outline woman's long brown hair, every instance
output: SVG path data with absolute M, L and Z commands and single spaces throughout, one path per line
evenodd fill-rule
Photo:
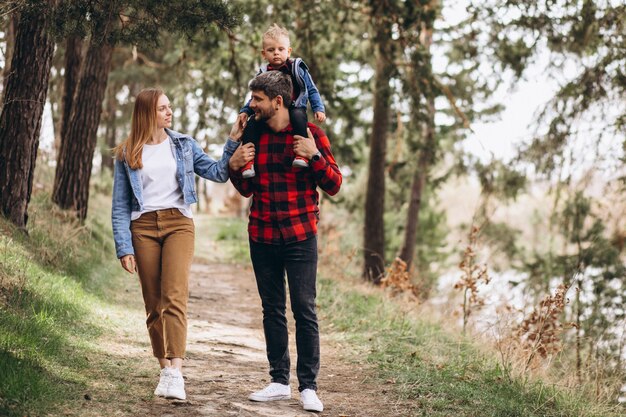
M 143 146 L 151 139 L 152 135 L 157 128 L 156 109 L 159 97 L 165 92 L 158 88 L 146 88 L 139 92 L 136 98 L 133 112 L 131 120 L 131 132 L 127 138 L 113 149 L 116 159 L 121 160 L 125 159 L 131 169 L 139 169 L 143 167 L 142 160 L 142 154 Z

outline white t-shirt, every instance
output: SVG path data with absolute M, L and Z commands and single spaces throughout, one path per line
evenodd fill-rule
M 143 211 L 133 211 L 131 214 L 131 220 L 137 219 L 144 213 L 163 209 L 174 208 L 178 208 L 183 215 L 192 219 L 192 213 L 189 205 L 184 203 L 183 194 L 176 179 L 176 162 L 170 144 L 170 138 L 168 138 L 158 145 L 144 145 L 142 153 L 143 168 L 139 170 L 143 188 L 142 192 L 143 196 Z

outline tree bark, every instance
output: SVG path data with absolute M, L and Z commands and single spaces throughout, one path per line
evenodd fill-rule
M 413 177 L 406 224 L 404 242 L 401 250 L 399 256 L 406 264 L 408 269 L 411 267 L 415 251 L 416 242 L 423 191 L 434 159 L 435 150 L 434 131 L 434 100 L 431 96 L 428 101 L 428 120 L 422 125 L 422 136 L 424 139 L 424 144 L 419 154 L 418 163 Z
M 48 10 L 38 10 L 35 6 L 19 16 L 16 32 L 14 53 L 11 62 L 11 73 L 7 80 L 0 120 L 0 204 L 3 215 L 19 227 L 25 228 L 28 218 L 27 210 L 31 195 L 43 111 L 46 99 L 51 64 L 54 48 L 53 38 L 46 31 Z M 42 8 L 52 9 L 56 4 L 55 0 L 42 1 Z
M 434 161 L 436 150 L 434 116 L 435 118 L 435 109 L 433 92 L 431 86 L 427 86 L 414 90 L 419 92 L 425 97 L 426 103 L 426 119 L 422 124 L 422 145 L 419 153 L 418 162 L 413 178 L 412 182 L 404 241 L 399 257 L 406 263 L 408 269 L 410 268 L 414 257 L 421 205 L 423 192 L 429 173 L 431 167 Z M 425 51 L 429 53 L 432 42 L 432 28 L 427 28 L 423 26 L 420 41 Z M 421 55 L 429 62 L 418 63 L 419 66 L 431 68 L 430 53 Z M 414 100 L 414 106 L 419 106 L 419 100 Z M 415 73 L 412 73 L 413 82 L 415 82 Z M 418 112 L 419 108 L 415 108 L 412 112 Z
M 372 132 L 370 139 L 369 175 L 367 184 L 365 208 L 364 241 L 364 269 L 363 276 L 367 280 L 377 283 L 384 277 L 385 254 L 384 216 L 385 196 L 385 172 L 387 139 L 390 121 L 391 88 L 389 83 L 394 71 L 391 42 L 391 25 L 387 23 L 378 7 L 373 7 L 372 12 L 375 33 L 374 40 L 376 59 L 376 68 L 374 98 L 374 110 Z
M 4 35 L 5 37 L 5 44 L 6 48 L 5 53 L 5 63 L 2 74 L 3 80 L 3 87 L 2 92 L 6 91 L 7 84 L 10 73 L 11 65 L 12 58 L 15 45 L 15 31 L 16 29 L 18 16 L 17 13 L 11 13 L 8 17 Z
M 117 130 L 117 121 L 116 117 L 117 107 L 117 100 L 115 96 L 117 89 L 111 86 L 108 89 L 106 104 L 105 121 L 106 125 L 105 136 L 105 142 L 104 149 L 102 149 L 102 168 L 108 168 L 111 174 L 113 173 L 114 165 L 114 161 L 111 149 L 112 150 L 116 146 Z
M 59 128 L 59 143 L 55 143 L 55 149 L 59 150 L 60 146 L 60 138 L 66 137 L 70 117 L 73 106 L 74 97 L 80 78 L 80 69 L 82 61 L 82 46 L 83 42 L 81 38 L 77 36 L 71 36 L 66 40 L 65 57 L 65 66 L 64 83 L 62 101 L 62 113 Z
M 97 132 L 102 111 L 102 106 L 110 68 L 113 49 L 112 45 L 105 43 L 100 44 L 91 42 L 89 46 L 81 76 L 73 102 L 71 114 L 64 137 L 61 138 L 61 144 L 58 159 L 52 200 L 62 209 L 74 210 L 79 219 L 84 220 L 87 214 L 89 191 L 89 183 L 91 175 L 92 165 L 97 139 Z

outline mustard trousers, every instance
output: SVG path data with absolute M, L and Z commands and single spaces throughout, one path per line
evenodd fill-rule
M 186 348 L 188 287 L 190 269 L 193 257 L 195 232 L 193 220 L 182 215 L 178 209 L 172 208 L 145 213 L 139 218 L 131 222 L 132 239 L 147 317 L 146 322 L 154 356 L 158 358 L 184 358 Z

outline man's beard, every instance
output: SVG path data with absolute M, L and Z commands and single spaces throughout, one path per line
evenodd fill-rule
M 266 110 L 262 110 L 255 113 L 255 121 L 264 122 L 271 118 L 275 115 L 276 111 L 273 107 L 270 107 L 270 108 Z

